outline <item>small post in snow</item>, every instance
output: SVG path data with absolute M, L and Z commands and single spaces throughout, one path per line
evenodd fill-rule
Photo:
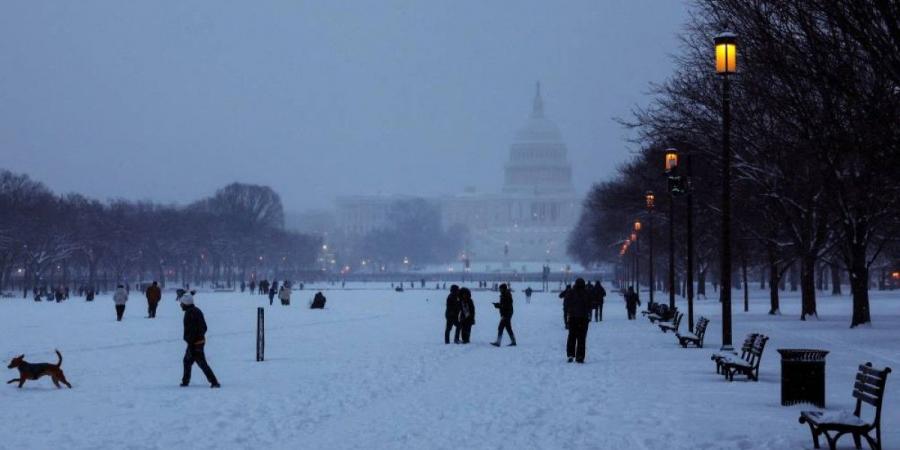
M 265 327 L 264 322 L 264 308 L 258 306 L 257 313 L 257 322 L 256 345 L 256 361 L 264 361 L 265 341 L 265 335 L 264 331 Z

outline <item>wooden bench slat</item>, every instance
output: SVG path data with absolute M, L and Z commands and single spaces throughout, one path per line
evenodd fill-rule
M 868 375 L 874 376 L 884 380 L 886 370 L 880 370 L 875 368 L 871 366 L 863 365 L 859 365 L 859 371 Z
M 883 389 L 879 386 L 874 386 L 866 384 L 859 382 L 854 383 L 854 388 L 863 392 L 876 396 L 881 396 Z
M 874 396 L 858 390 L 853 390 L 853 397 L 854 397 L 873 406 L 878 406 L 881 399 L 877 396 Z

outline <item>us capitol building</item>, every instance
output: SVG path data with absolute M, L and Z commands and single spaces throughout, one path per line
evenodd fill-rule
M 566 262 L 566 239 L 578 220 L 580 209 L 580 199 L 576 194 L 572 181 L 572 165 L 567 159 L 567 148 L 557 125 L 546 117 L 539 82 L 534 96 L 531 114 L 525 123 L 515 134 L 509 149 L 509 158 L 505 166 L 505 180 L 501 193 L 480 194 L 470 191 L 463 194 L 426 199 L 439 207 L 445 229 L 458 224 L 464 225 L 469 230 L 469 238 L 460 254 L 474 261 L 490 261 L 506 265 L 524 262 Z M 337 231 L 346 237 L 362 236 L 384 223 L 392 201 L 405 197 L 395 196 L 350 196 L 337 199 Z

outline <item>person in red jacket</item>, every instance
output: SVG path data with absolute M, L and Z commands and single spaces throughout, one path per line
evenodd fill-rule
M 145 294 L 148 304 L 148 318 L 155 318 L 158 304 L 160 301 L 162 296 L 161 294 L 161 290 L 157 282 L 153 281 L 151 285 L 146 290 Z

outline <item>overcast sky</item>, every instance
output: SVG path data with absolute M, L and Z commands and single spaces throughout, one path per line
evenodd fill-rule
M 558 124 L 566 138 L 579 192 L 608 176 L 629 154 L 625 131 L 612 120 L 645 101 L 649 82 L 663 80 L 673 67 L 669 56 L 679 49 L 675 36 L 687 18 L 686 5 L 678 0 L 558 1 L 223 1 L 6 1 L 0 3 L 0 167 L 28 174 L 59 192 L 79 192 L 103 199 L 117 197 L 184 203 L 209 194 L 231 181 L 267 184 L 279 191 L 288 211 L 329 206 L 336 195 L 382 193 L 453 194 L 470 185 L 487 192 L 499 191 L 512 136 L 529 115 L 535 81 L 542 81 L 547 116 Z

